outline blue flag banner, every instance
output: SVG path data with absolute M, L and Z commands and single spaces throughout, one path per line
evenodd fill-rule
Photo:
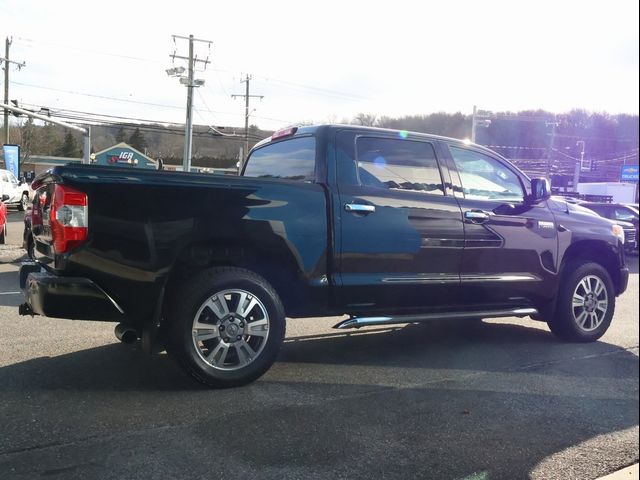
M 4 144 L 3 149 L 4 158 L 6 169 L 12 172 L 16 178 L 19 178 L 20 154 L 20 146 L 16 145 Z

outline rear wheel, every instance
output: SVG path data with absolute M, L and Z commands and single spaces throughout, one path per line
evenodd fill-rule
M 255 273 L 243 269 L 226 267 L 209 269 L 194 278 L 172 297 L 170 311 L 170 353 L 176 356 L 184 368 L 199 381 L 207 385 L 218 388 L 237 386 L 251 382 L 265 373 L 275 361 L 284 337 L 285 329 L 285 318 L 284 309 L 276 292 L 266 280 Z
M 612 282 L 608 272 L 600 265 L 592 262 L 568 264 L 565 268 L 558 295 L 555 316 L 548 324 L 552 332 L 564 340 L 575 342 L 591 342 L 600 338 L 608 329 L 613 317 L 615 306 L 615 295 Z
M 27 193 L 23 193 L 20 202 L 18 206 L 19 211 L 26 211 L 28 207 L 29 203 L 29 197 Z

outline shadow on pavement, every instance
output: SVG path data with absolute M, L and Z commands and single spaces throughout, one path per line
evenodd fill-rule
M 532 366 L 586 356 L 626 353 L 622 348 L 602 342 L 584 344 L 564 343 L 551 334 L 544 323 L 528 321 L 524 324 L 493 323 L 484 321 L 435 322 L 407 325 L 402 327 L 333 333 L 316 336 L 288 337 L 279 358 L 280 362 L 375 366 L 423 369 L 503 372 L 517 369 L 524 365 Z M 633 375 L 634 371 L 607 368 L 603 366 L 579 372 L 581 377 L 595 377 L 616 378 Z
M 39 358 L 0 368 L 0 409 L 6 422 L 0 445 L 0 478 L 59 474 L 66 478 L 125 478 L 136 472 L 164 478 L 306 478 L 435 478 L 502 479 L 529 478 L 533 469 L 554 454 L 587 442 L 589 456 L 569 465 L 550 463 L 554 478 L 594 478 L 637 457 L 637 441 L 622 433 L 621 446 L 614 448 L 606 435 L 625 431 L 638 425 L 638 358 L 632 353 L 601 342 L 583 351 L 555 341 L 546 331 L 516 325 L 486 324 L 464 330 L 453 326 L 420 325 L 361 335 L 291 339 L 285 344 L 279 361 L 263 379 L 247 387 L 220 391 L 201 388 L 164 355 L 149 357 L 134 348 L 114 344 L 50 358 Z M 604 434 L 603 444 L 590 445 Z

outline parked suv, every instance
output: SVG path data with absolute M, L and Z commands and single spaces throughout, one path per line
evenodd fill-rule
M 20 211 L 24 211 L 29 204 L 32 191 L 28 183 L 24 181 L 19 181 L 10 170 L 0 169 L 0 195 L 8 195 L 8 200 L 4 203 L 9 206 L 17 206 Z
M 485 148 L 453 139 L 408 132 L 351 126 L 329 125 L 283 129 L 253 147 L 239 177 L 84 165 L 56 167 L 35 179 L 37 201 L 33 203 L 32 224 L 35 263 L 22 265 L 19 282 L 26 298 L 20 313 L 117 322 L 116 335 L 125 342 L 141 338 L 143 348 L 151 352 L 165 347 L 195 379 L 214 387 L 241 385 L 260 377 L 275 360 L 284 337 L 286 317 L 350 316 L 336 324 L 335 329 L 440 320 L 527 316 L 547 322 L 552 332 L 565 341 L 592 342 L 603 336 L 613 319 L 616 297 L 626 290 L 628 279 L 620 227 L 586 209 L 550 198 L 548 181 L 529 178 L 503 157 Z

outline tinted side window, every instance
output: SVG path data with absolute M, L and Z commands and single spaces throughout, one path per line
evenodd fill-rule
M 274 178 L 303 181 L 315 181 L 315 137 L 300 137 L 267 145 L 253 152 L 249 158 L 243 176 L 253 177 Z
M 611 217 L 611 213 L 609 208 L 605 206 L 593 205 L 587 205 L 587 209 L 588 208 L 595 212 L 599 215 L 606 218 L 610 218 Z
M 430 143 L 400 139 L 367 137 L 358 137 L 356 141 L 356 153 L 359 181 L 363 185 L 387 189 L 395 189 L 419 191 L 426 193 L 444 195 L 444 190 L 433 147 Z
M 475 151 L 457 147 L 449 146 L 460 176 L 465 197 L 470 199 L 489 200 L 523 201 L 524 195 L 522 185 L 517 175 L 499 161 L 491 157 Z

